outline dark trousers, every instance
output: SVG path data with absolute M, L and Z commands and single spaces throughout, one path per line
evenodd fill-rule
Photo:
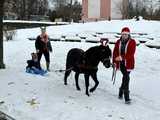
M 40 62 L 42 55 L 43 54 L 47 63 L 50 63 L 50 55 L 48 51 L 45 51 L 41 52 L 41 50 L 38 54 L 38 61 Z
M 125 91 L 129 91 L 129 84 L 130 78 L 129 74 L 130 76 L 130 71 L 127 71 L 125 65 L 124 61 L 123 60 L 120 64 L 120 71 L 121 71 L 123 76 L 122 79 L 122 83 L 120 89 Z
M 123 77 L 122 78 L 122 82 L 121 86 L 119 90 L 119 97 L 120 99 L 123 98 L 123 94 L 126 102 L 130 101 L 129 94 L 129 85 L 130 75 L 129 77 L 130 73 L 130 72 L 126 70 L 125 64 L 123 60 L 120 64 L 120 70 L 122 73 Z

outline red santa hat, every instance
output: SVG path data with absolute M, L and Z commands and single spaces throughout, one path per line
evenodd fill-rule
M 121 34 L 130 34 L 130 29 L 128 27 L 124 27 L 123 29 L 122 27 Z

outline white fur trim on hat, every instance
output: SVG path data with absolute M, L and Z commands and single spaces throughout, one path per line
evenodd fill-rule
M 127 32 L 125 31 L 120 34 L 130 34 L 130 32 Z

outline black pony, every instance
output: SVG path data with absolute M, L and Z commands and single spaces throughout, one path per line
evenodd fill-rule
M 75 81 L 77 90 L 81 90 L 80 89 L 78 82 L 78 78 L 80 73 L 83 73 L 85 78 L 86 91 L 86 95 L 90 96 L 89 95 L 88 89 L 89 85 L 89 76 L 91 76 L 95 83 L 95 86 L 89 90 L 91 91 L 89 92 L 94 92 L 97 87 L 99 83 L 98 79 L 97 81 L 97 77 L 98 65 L 100 61 L 101 61 L 106 68 L 109 68 L 111 63 L 110 62 L 111 54 L 111 50 L 108 45 L 106 46 L 99 45 L 101 46 L 96 46 L 89 48 L 85 53 L 82 49 L 74 48 L 69 51 L 67 55 L 66 64 L 66 69 L 64 79 L 64 84 L 67 85 L 67 78 L 71 72 L 73 70 L 75 73 Z

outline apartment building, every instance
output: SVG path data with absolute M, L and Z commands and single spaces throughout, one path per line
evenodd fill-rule
M 121 19 L 122 17 L 122 16 L 118 8 L 117 9 L 117 5 L 123 0 L 82 0 L 82 20 L 87 21 L 103 20 L 117 19 Z

